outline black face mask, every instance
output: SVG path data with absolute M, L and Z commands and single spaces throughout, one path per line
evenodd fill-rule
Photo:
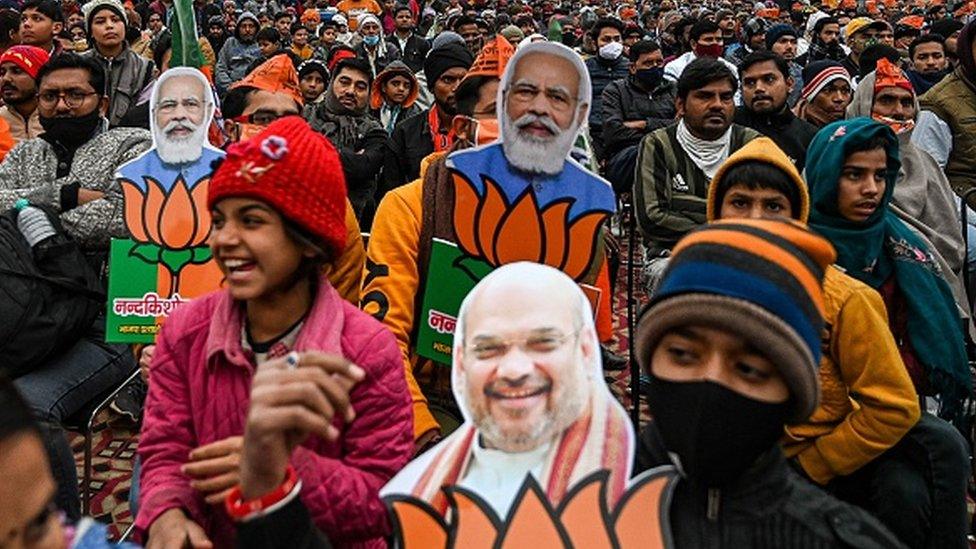
M 91 113 L 77 117 L 57 117 L 49 118 L 39 115 L 39 121 L 45 132 L 52 140 L 70 148 L 75 148 L 88 141 L 92 135 L 102 122 L 102 118 L 99 110 L 95 109 Z
M 647 91 L 652 91 L 659 85 L 663 78 L 664 72 L 663 67 L 656 67 L 654 68 L 637 70 L 634 75 L 635 80 Z
M 578 44 L 578 40 L 575 33 L 562 33 L 562 43 L 568 47 L 573 48 Z
M 651 381 L 647 395 L 651 414 L 668 450 L 678 455 L 686 477 L 710 487 L 722 487 L 741 476 L 763 453 L 771 449 L 782 435 L 789 408 L 789 401 L 782 403 L 766 403 L 751 399 L 712 381 L 676 382 L 664 380 L 650 374 Z

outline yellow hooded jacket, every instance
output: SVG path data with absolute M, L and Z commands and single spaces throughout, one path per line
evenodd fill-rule
M 819 406 L 804 423 L 787 426 L 782 444 L 787 457 L 796 458 L 808 476 L 819 484 L 825 484 L 835 477 L 851 474 L 896 444 L 918 421 L 920 410 L 916 394 L 888 325 L 886 309 L 880 295 L 867 285 L 845 274 L 835 265 L 826 270 L 824 282 L 825 328 L 819 376 L 821 387 Z M 801 203 L 795 219 L 807 223 L 810 205 L 807 185 L 788 158 L 770 139 L 764 137 L 753 140 L 729 157 L 713 178 L 707 194 L 707 220 L 721 219 L 716 193 L 718 183 L 731 167 L 746 161 L 758 161 L 771 164 L 787 173 L 797 186 Z

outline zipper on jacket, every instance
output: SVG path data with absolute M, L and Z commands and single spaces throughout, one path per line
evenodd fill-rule
M 709 521 L 717 522 L 719 516 L 720 504 L 720 498 L 721 496 L 720 489 L 716 488 L 709 488 L 707 492 L 707 507 L 706 516 Z

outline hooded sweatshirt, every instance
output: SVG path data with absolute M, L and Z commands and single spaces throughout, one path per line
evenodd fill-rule
M 796 458 L 806 474 L 817 483 L 825 484 L 836 476 L 851 474 L 896 444 L 918 420 L 920 412 L 915 390 L 900 357 L 897 346 L 889 328 L 883 300 L 875 290 L 832 266 L 826 270 L 823 284 L 825 332 L 818 376 L 821 389 L 820 402 L 813 414 L 803 422 L 787 426 L 782 444 L 787 457 Z M 746 144 L 726 161 L 712 180 L 707 194 L 707 217 L 709 222 L 720 218 L 719 182 L 730 169 L 745 162 L 756 161 L 769 164 L 783 171 L 795 185 L 800 204 L 792 218 L 805 223 L 809 217 L 810 203 L 808 187 L 789 158 L 769 138 L 761 137 Z
M 917 232 L 904 223 L 889 207 L 901 166 L 896 135 L 887 126 L 862 117 L 828 124 L 815 138 L 808 151 L 806 175 L 811 197 L 810 227 L 829 239 L 838 252 L 838 264 L 850 274 L 885 295 L 890 327 L 899 344 L 899 349 L 919 392 L 941 395 L 940 415 L 952 420 L 961 408 L 962 400 L 970 394 L 972 388 L 958 306 L 931 245 Z M 876 137 L 884 138 L 887 161 L 886 186 L 875 211 L 864 221 L 850 221 L 842 216 L 838 207 L 838 184 L 845 159 L 857 146 Z
M 961 282 L 965 250 L 956 202 L 947 178 L 931 155 L 911 143 L 912 129 L 898 135 L 901 166 L 891 203 L 892 211 L 903 221 L 919 232 L 930 242 L 941 257 L 942 265 L 952 275 L 947 277 L 960 304 L 966 304 L 964 289 Z M 875 92 L 876 72 L 870 72 L 859 84 L 847 109 L 848 117 L 871 117 Z M 920 108 L 915 94 L 915 111 L 917 120 Z
M 247 40 L 242 39 L 239 30 L 241 22 L 248 19 L 259 25 L 258 19 L 253 13 L 245 11 L 238 17 L 235 35 L 227 40 L 219 53 L 215 73 L 215 82 L 221 95 L 227 91 L 232 84 L 242 79 L 246 74 L 248 66 L 260 56 L 260 49 L 253 37 Z
M 379 121 L 389 135 L 393 130 L 399 122 L 422 111 L 416 104 L 420 89 L 417 78 L 407 65 L 398 60 L 393 62 L 377 75 L 372 85 L 369 101 L 369 106 L 372 116 Z M 387 102 L 383 94 L 383 89 L 387 82 L 396 76 L 403 76 L 411 82 L 412 88 L 406 100 L 400 105 L 394 105 Z

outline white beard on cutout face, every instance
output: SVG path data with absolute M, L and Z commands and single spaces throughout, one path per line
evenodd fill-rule
M 526 114 L 513 121 L 506 112 L 502 120 L 503 150 L 508 161 L 516 168 L 524 172 L 556 175 L 560 173 L 576 139 L 579 127 L 577 122 L 564 131 L 549 117 Z M 536 122 L 544 125 L 553 132 L 553 136 L 543 139 L 522 131 L 521 128 Z

